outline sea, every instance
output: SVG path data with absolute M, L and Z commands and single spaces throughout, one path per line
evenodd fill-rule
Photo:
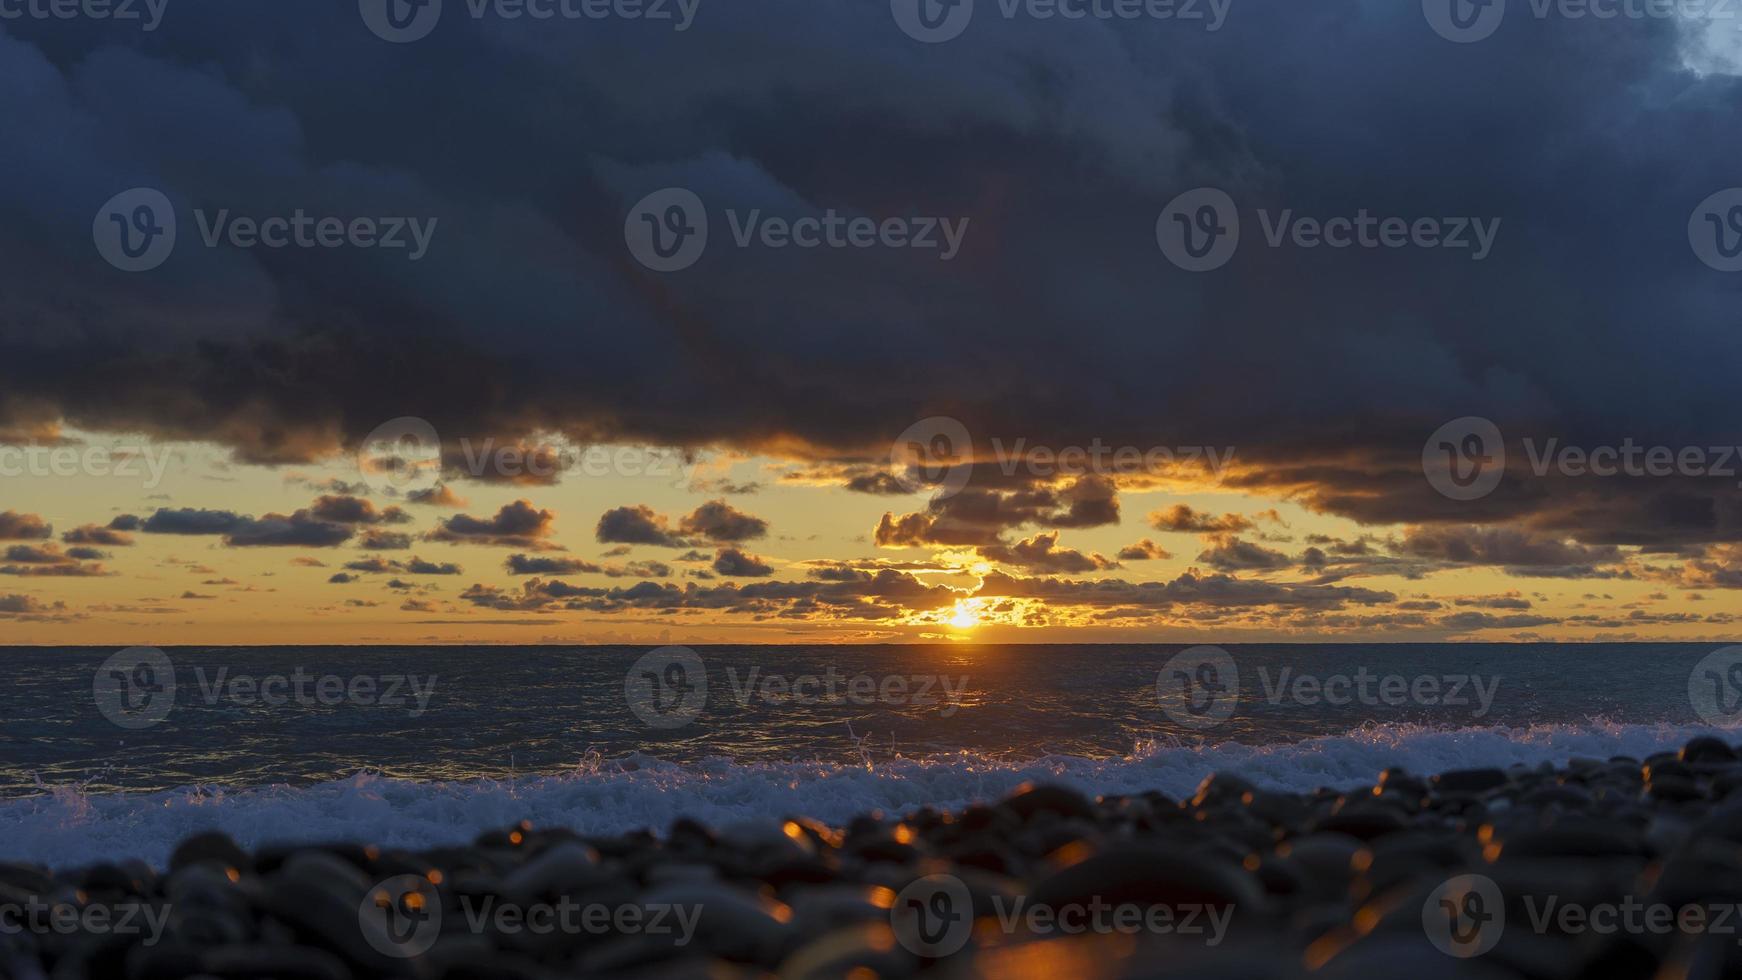
M 180 838 L 219 828 L 246 845 L 344 840 L 411 848 L 456 844 L 523 819 L 600 834 L 665 828 L 682 815 L 720 826 L 801 815 L 839 824 L 862 812 L 958 807 L 999 797 L 1027 781 L 1055 781 L 1095 795 L 1157 790 L 1181 797 L 1213 771 L 1234 771 L 1270 789 L 1359 788 L 1388 766 L 1420 773 L 1650 754 L 1706 733 L 1728 738 L 1742 714 L 1742 649 L 1713 644 L 1592 644 L 955 645 L 604 647 L 563 646 L 0 648 L 0 858 L 64 868 L 134 857 L 161 867 Z

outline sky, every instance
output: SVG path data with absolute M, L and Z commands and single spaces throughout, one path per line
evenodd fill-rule
M 552 17 L 513 16 L 517 5 L 161 0 L 130 20 L 0 1 L 0 643 L 40 644 L 1489 641 L 1729 640 L 1742 592 L 1742 440 L 1733 382 L 1742 363 L 1741 10 L 1693 5 L 1246 0 L 1052 7 L 1004 0 L 935 8 L 933 0 L 533 5 Z

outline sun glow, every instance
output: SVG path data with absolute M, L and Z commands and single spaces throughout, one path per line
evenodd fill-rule
M 966 630 L 981 625 L 981 608 L 984 600 L 976 599 L 958 599 L 948 622 L 953 628 Z

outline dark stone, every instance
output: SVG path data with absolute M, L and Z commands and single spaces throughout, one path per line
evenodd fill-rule
M 1250 874 L 1237 865 L 1216 861 L 1198 853 L 1151 844 L 1125 844 L 1114 846 L 1048 876 L 1035 885 L 1031 894 L 1033 903 L 1055 907 L 1071 904 L 1089 905 L 1096 900 L 1111 904 L 1200 905 L 1219 908 L 1233 906 L 1237 914 L 1247 914 L 1265 907 L 1262 889 Z
M 1191 801 L 1192 805 L 1201 807 L 1224 803 L 1239 803 L 1246 794 L 1256 794 L 1256 787 L 1250 782 L 1234 774 L 1219 772 L 1206 777 L 1199 786 Z
M 351 973 L 344 963 L 325 951 L 307 947 L 230 945 L 210 948 L 201 956 L 201 965 L 204 972 L 213 976 L 236 980 L 349 980 Z
M 1737 754 L 1728 744 L 1714 737 L 1704 736 L 1689 741 L 1680 751 L 1679 760 L 1688 763 L 1732 763 L 1738 760 Z
M 1655 775 L 1647 782 L 1647 792 L 1653 799 L 1678 802 L 1706 799 L 1706 795 L 1692 778 L 1676 775 Z
M 1374 803 L 1354 803 L 1319 821 L 1314 828 L 1315 832 L 1344 834 L 1363 841 L 1370 841 L 1401 830 L 1407 826 L 1406 819 L 1390 807 Z
M 1507 785 L 1509 781 L 1507 774 L 1498 768 L 1457 770 L 1437 775 L 1433 781 L 1435 789 L 1440 793 L 1481 794 Z
M 169 866 L 172 871 L 203 861 L 209 861 L 221 866 L 233 868 L 243 871 L 253 871 L 254 863 L 247 853 L 226 834 L 218 831 L 209 831 L 189 837 L 176 847 L 170 859 Z
M 1075 790 L 1053 784 L 1041 784 L 1023 789 L 1002 801 L 999 806 L 1025 821 L 1032 820 L 1039 815 L 1045 813 L 1063 817 L 1093 821 L 1096 816 L 1095 809 L 1088 799 Z

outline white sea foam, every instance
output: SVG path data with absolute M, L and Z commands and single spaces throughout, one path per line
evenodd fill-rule
M 1299 791 L 1364 785 L 1388 765 L 1423 774 L 1461 768 L 1562 763 L 1571 757 L 1640 756 L 1679 745 L 1699 734 L 1728 734 L 1703 727 L 1592 722 L 1583 725 L 1434 729 L 1408 725 L 1372 725 L 1343 735 L 1270 745 L 1149 743 L 1124 758 L 1095 759 L 1055 756 L 1021 763 L 972 755 L 876 760 L 870 769 L 823 763 L 737 764 L 721 759 L 680 767 L 644 757 L 589 765 L 570 774 L 503 781 L 416 782 L 366 774 L 318 785 L 96 794 L 63 788 L 30 798 L 0 801 L 0 858 L 64 867 L 132 857 L 162 866 L 178 840 L 205 829 L 220 828 L 248 847 L 279 841 L 347 840 L 410 848 L 466 843 L 480 831 L 528 819 L 539 825 L 565 825 L 586 833 L 615 833 L 641 828 L 663 829 L 681 815 L 717 825 L 803 814 L 836 824 L 873 809 L 897 814 L 926 804 L 948 809 L 999 797 L 1027 780 L 1053 780 L 1097 795 L 1153 790 L 1187 796 L 1206 774 L 1219 770 L 1236 772 L 1268 788 Z

